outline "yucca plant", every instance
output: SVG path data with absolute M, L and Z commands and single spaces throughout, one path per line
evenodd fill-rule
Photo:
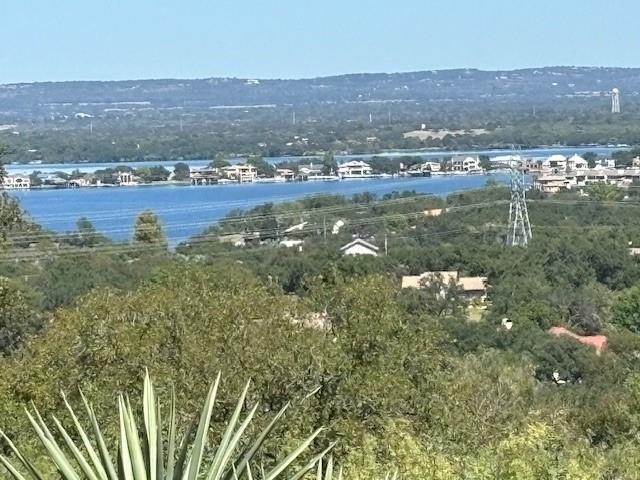
M 324 464 L 322 457 L 318 459 L 316 471 L 316 480 L 343 480 L 343 471 L 341 466 L 337 471 L 334 467 L 333 457 L 329 456 L 326 462 Z M 398 473 L 397 471 L 393 473 L 387 473 L 384 480 L 399 480 Z
M 85 429 L 64 395 L 63 399 L 75 427 L 78 444 L 56 417 L 51 417 L 60 440 L 56 439 L 36 408 L 26 413 L 49 458 L 58 470 L 61 480 L 193 480 L 202 478 L 208 480 L 271 480 L 284 478 L 299 480 L 316 466 L 331 447 L 320 453 L 294 472 L 284 477 L 292 465 L 322 431 L 318 429 L 285 458 L 269 470 L 251 468 L 258 451 L 286 410 L 288 405 L 281 410 L 255 439 L 241 444 L 243 435 L 255 416 L 258 406 L 254 405 L 241 422 L 241 416 L 249 384 L 245 388 L 218 444 L 207 446 L 209 426 L 220 381 L 220 374 L 211 386 L 198 422 L 184 434 L 182 440 L 178 442 L 175 395 L 171 397 L 167 433 L 163 432 L 160 401 L 156 397 L 152 383 L 147 372 L 144 380 L 143 403 L 143 427 L 139 428 L 129 399 L 121 395 L 118 400 L 119 412 L 119 447 L 115 463 L 99 425 L 93 408 L 81 392 L 84 408 L 89 419 L 90 429 Z M 13 461 L 0 455 L 0 461 L 15 480 L 42 479 L 46 478 L 36 467 L 4 433 L 0 432 L 15 457 Z

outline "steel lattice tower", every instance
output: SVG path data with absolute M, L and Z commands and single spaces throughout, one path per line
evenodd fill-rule
M 507 238 L 507 244 L 510 246 L 527 246 L 529 241 L 532 237 L 532 233 L 529 218 L 526 200 L 524 177 L 524 173 L 520 171 L 517 166 L 512 166 L 511 171 L 511 179 L 510 186 L 511 198 L 509 212 L 509 222 Z

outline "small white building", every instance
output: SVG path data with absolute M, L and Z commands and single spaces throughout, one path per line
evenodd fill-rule
M 349 243 L 345 245 L 340 249 L 343 254 L 352 256 L 361 255 L 377 256 L 379 249 L 378 247 L 360 238 L 356 238 L 356 239 Z
M 121 186 L 134 186 L 139 184 L 138 179 L 139 178 L 135 176 L 130 172 L 118 172 L 118 184 Z
M 343 178 L 359 178 L 370 177 L 373 173 L 372 169 L 369 164 L 365 162 L 357 160 L 353 160 L 342 164 L 338 168 L 338 175 Z
M 31 181 L 29 175 L 14 174 L 16 175 L 8 175 L 4 176 L 3 181 L 3 188 L 8 190 L 17 189 L 27 189 L 31 188 Z

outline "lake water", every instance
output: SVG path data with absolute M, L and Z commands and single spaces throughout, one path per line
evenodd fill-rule
M 36 170 L 46 174 L 57 172 L 70 173 L 77 170 L 83 173 L 91 173 L 99 169 L 110 168 L 121 166 L 129 166 L 134 168 L 160 165 L 172 171 L 176 161 L 152 161 L 148 162 L 79 163 L 39 164 L 12 164 L 4 166 L 9 174 L 28 174 Z M 561 154 L 568 156 L 590 152 L 603 156 L 609 156 L 614 151 L 629 148 L 624 146 L 616 147 L 581 146 L 579 147 L 549 147 L 521 150 L 521 154 L 528 157 L 539 158 L 545 158 L 554 154 Z M 412 156 L 430 159 L 461 154 L 470 154 L 487 155 L 491 157 L 512 154 L 511 150 L 494 150 L 453 151 L 433 150 L 400 151 L 379 153 L 375 156 L 397 157 L 402 156 Z M 308 162 L 313 161 L 315 157 L 266 157 L 266 161 L 272 164 L 276 164 L 286 161 L 299 161 Z M 360 154 L 358 155 L 336 155 L 336 161 L 342 162 L 352 159 L 368 160 L 374 155 L 368 154 Z M 184 161 L 193 168 L 199 168 L 209 165 L 210 159 Z
M 247 209 L 265 202 L 279 202 L 296 199 L 309 195 L 327 193 L 342 194 L 348 196 L 366 191 L 381 195 L 394 191 L 413 190 L 417 192 L 445 195 L 455 191 L 481 187 L 491 178 L 501 182 L 508 182 L 508 175 L 502 173 L 488 175 L 423 177 L 413 178 L 363 179 L 326 182 L 299 182 L 280 184 L 246 184 L 199 186 L 149 186 L 17 191 L 11 192 L 36 222 L 53 231 L 62 232 L 74 230 L 77 218 L 88 217 L 98 230 L 114 240 L 131 239 L 135 218 L 143 209 L 152 209 L 161 218 L 169 243 L 172 247 L 198 233 L 233 209 Z

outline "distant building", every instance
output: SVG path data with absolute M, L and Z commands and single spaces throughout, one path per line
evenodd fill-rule
M 553 171 L 557 173 L 566 171 L 567 167 L 567 158 L 560 154 L 556 154 L 549 157 L 543 161 L 542 166 L 543 169 Z
M 15 174 L 17 175 L 8 175 L 4 176 L 3 181 L 3 188 L 8 190 L 17 189 L 27 189 L 31 188 L 31 181 L 28 175 Z
M 132 186 L 137 185 L 139 184 L 138 177 L 137 177 L 130 172 L 118 172 L 118 178 L 117 183 L 121 186 Z
M 356 238 L 356 239 L 349 243 L 345 245 L 340 249 L 343 255 L 348 255 L 352 256 L 361 255 L 377 256 L 379 249 L 378 247 L 360 238 Z
M 365 162 L 357 160 L 353 160 L 340 165 L 338 168 L 338 175 L 343 178 L 352 178 L 367 177 L 373 174 L 372 168 Z
M 585 169 L 589 168 L 588 162 L 580 156 L 575 154 L 567 160 L 567 166 L 570 171 L 576 170 Z
M 254 181 L 257 177 L 257 168 L 251 165 L 240 164 L 224 167 L 221 169 L 224 173 L 229 179 L 234 180 L 240 183 L 250 183 Z
M 276 169 L 276 177 L 284 179 L 286 181 L 293 181 L 295 177 L 295 173 L 293 170 L 284 168 L 280 168 Z
M 315 177 L 319 177 L 323 175 L 322 165 L 315 165 L 312 163 L 307 164 L 302 164 L 298 166 L 298 170 L 299 176 L 303 178 L 303 179 L 307 179 Z
M 458 271 L 434 271 L 432 272 L 426 272 L 420 275 L 408 276 L 403 276 L 401 284 L 402 288 L 414 288 L 418 289 L 426 287 L 436 282 L 442 282 L 442 289 L 439 294 L 444 297 L 447 293 L 447 287 L 457 287 L 461 295 L 471 301 L 476 301 L 483 302 L 486 300 L 487 288 L 487 277 L 460 277 Z
M 471 173 L 482 172 L 482 168 L 481 166 L 479 157 L 476 155 L 464 155 L 460 156 L 456 156 L 452 157 L 451 162 L 451 167 L 452 171 L 457 172 L 464 172 Z
M 597 355 L 600 355 L 607 345 L 608 341 L 607 337 L 603 335 L 584 336 L 578 335 L 563 327 L 553 327 L 547 332 L 556 337 L 566 337 L 571 338 L 585 345 L 592 347 Z

